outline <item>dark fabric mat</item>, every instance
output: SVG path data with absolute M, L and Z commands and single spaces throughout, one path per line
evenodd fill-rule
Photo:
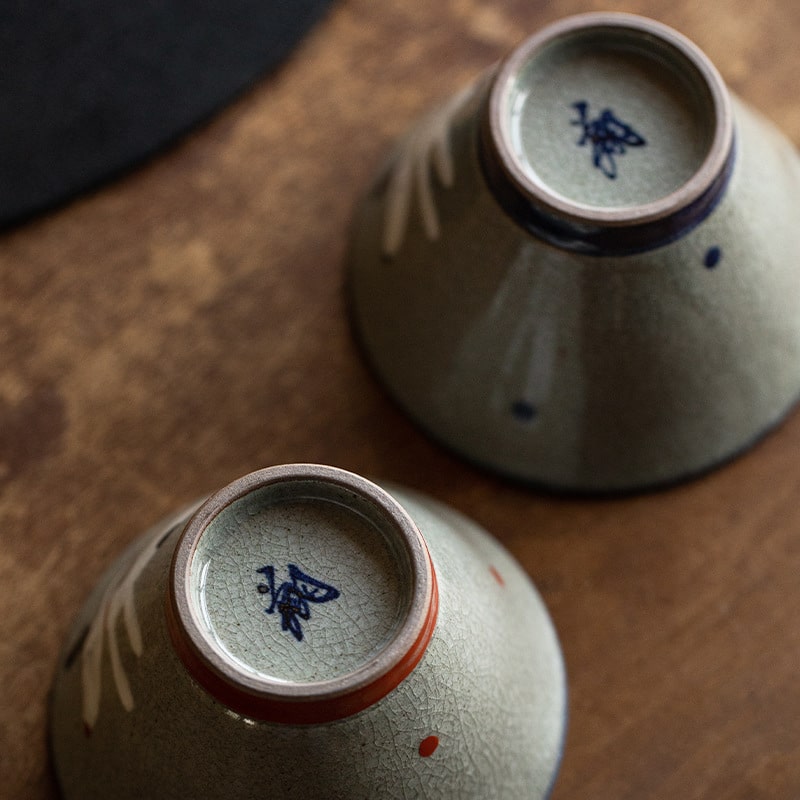
M 331 0 L 82 0 L 55 2 L 12 2 L 0 14 L 0 226 L 5 226 L 57 204 L 133 166 L 204 119 L 265 72 L 277 65 L 330 4 Z

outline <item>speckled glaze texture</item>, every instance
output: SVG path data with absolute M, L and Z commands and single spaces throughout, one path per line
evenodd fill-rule
M 172 557 L 192 509 L 148 531 L 115 565 L 79 615 L 59 663 L 52 699 L 52 751 L 60 784 L 66 800 L 114 800 L 277 797 L 314 797 L 350 800 L 433 798 L 547 798 L 558 766 L 565 731 L 566 689 L 562 657 L 551 621 L 528 577 L 508 554 L 470 520 L 431 499 L 399 487 L 388 486 L 388 491 L 406 510 L 424 537 L 438 582 L 439 608 L 435 629 L 420 663 L 396 688 L 372 706 L 356 714 L 324 724 L 300 725 L 260 721 L 232 712 L 191 678 L 175 650 L 167 624 L 166 602 Z M 87 720 L 83 674 L 91 625 L 100 613 L 102 628 L 98 702 Z M 116 596 L 120 582 L 132 586 L 131 603 L 114 616 L 101 601 Z M 363 626 L 369 626 L 369 601 L 363 601 L 363 615 L 349 612 L 349 639 L 357 641 Z M 290 635 L 257 608 L 276 638 Z M 330 624 L 314 610 L 306 626 Z M 120 674 L 129 690 L 123 703 Z M 133 564 L 139 564 L 136 580 L 129 580 Z
M 709 214 L 670 242 L 623 255 L 583 254 L 578 247 L 560 246 L 532 233 L 510 215 L 487 178 L 482 123 L 495 70 L 421 124 L 398 146 L 364 202 L 354 232 L 349 285 L 355 329 L 369 361 L 393 398 L 436 439 L 475 462 L 527 482 L 576 491 L 620 491 L 665 484 L 701 473 L 746 448 L 784 416 L 800 394 L 800 227 L 796 223 L 800 198 L 800 162 L 792 145 L 764 118 L 735 98 L 731 100 L 735 141 L 730 174 Z M 648 127 L 629 111 L 630 132 L 617 127 L 617 148 L 625 135 L 629 143 L 611 159 L 600 152 L 594 167 L 579 126 L 564 122 L 575 163 L 583 164 L 592 181 L 612 178 L 610 171 L 635 171 L 648 150 L 633 138 Z M 403 203 L 395 199 L 398 177 L 408 160 L 416 164 L 416 187 Z M 573 108 L 573 122 L 597 118 L 603 105 Z M 419 131 L 440 131 L 427 148 L 418 144 Z

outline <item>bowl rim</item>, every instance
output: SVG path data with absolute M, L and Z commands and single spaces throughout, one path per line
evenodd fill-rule
M 432 637 L 438 613 L 438 589 L 432 560 L 421 532 L 401 505 L 384 490 L 363 477 L 339 468 L 315 464 L 291 464 L 262 469 L 243 476 L 209 497 L 187 522 L 173 554 L 166 596 L 167 627 L 174 647 L 190 674 L 216 699 L 235 712 L 257 720 L 301 724 L 314 724 L 340 719 L 367 708 L 393 690 L 409 675 L 423 656 Z M 383 534 L 404 552 L 409 570 L 408 600 L 403 618 L 381 651 L 354 670 L 325 680 L 296 682 L 259 675 L 244 670 L 215 642 L 193 601 L 192 561 L 204 532 L 226 508 L 253 492 L 277 484 L 303 486 L 307 499 L 309 487 L 316 487 L 318 494 L 310 499 L 327 499 L 332 491 L 346 490 L 368 504 L 380 519 Z
M 493 78 L 484 109 L 481 136 L 482 154 L 490 184 L 507 208 L 511 207 L 522 224 L 544 238 L 569 249 L 600 254 L 620 254 L 639 251 L 674 240 L 707 216 L 723 193 L 731 173 L 734 151 L 734 124 L 732 101 L 720 73 L 702 50 L 683 34 L 658 21 L 625 12 L 591 12 L 572 16 L 552 23 L 523 41 L 500 64 Z M 542 180 L 521 166 L 513 145 L 510 108 L 511 98 L 520 76 L 536 57 L 554 44 L 590 34 L 601 35 L 611 32 L 648 44 L 673 61 L 707 91 L 711 102 L 710 116 L 713 120 L 714 131 L 703 161 L 687 181 L 661 198 L 634 205 L 602 207 L 570 199 L 552 189 Z

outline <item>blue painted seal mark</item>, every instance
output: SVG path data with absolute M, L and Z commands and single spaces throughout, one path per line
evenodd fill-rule
M 511 407 L 512 414 L 518 421 L 526 423 L 530 422 L 537 416 L 537 409 L 533 404 L 525 400 L 518 400 L 513 403 Z
M 577 143 L 578 146 L 583 146 L 590 142 L 592 146 L 592 164 L 608 178 L 613 180 L 617 178 L 617 165 L 614 157 L 624 155 L 627 147 L 646 147 L 647 141 L 629 125 L 619 120 L 609 108 L 604 109 L 594 120 L 589 120 L 589 104 L 585 100 L 572 103 L 572 107 L 578 111 L 579 116 L 578 120 L 572 120 L 570 124 L 581 126 L 582 134 Z
M 713 246 L 707 250 L 703 261 L 704 265 L 707 269 L 712 269 L 716 267 L 721 260 L 722 256 L 721 248 L 717 246 Z
M 290 580 L 283 582 L 276 590 L 275 585 L 275 571 L 273 566 L 266 566 L 255 571 L 266 576 L 267 583 L 259 583 L 257 589 L 260 594 L 269 594 L 271 601 L 270 606 L 264 609 L 266 613 L 271 615 L 277 610 L 281 616 L 281 630 L 290 632 L 299 643 L 304 637 L 301 621 L 310 619 L 310 603 L 324 603 L 337 599 L 340 595 L 339 590 L 306 574 L 294 564 L 288 564 Z

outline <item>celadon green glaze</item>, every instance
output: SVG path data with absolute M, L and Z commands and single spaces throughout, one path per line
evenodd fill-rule
M 349 279 L 354 326 L 370 364 L 397 402 L 435 438 L 472 461 L 527 482 L 576 491 L 619 491 L 659 485 L 699 474 L 745 449 L 782 418 L 800 395 L 800 225 L 800 162 L 793 147 L 765 118 L 728 93 L 714 69 L 673 31 L 629 15 L 585 15 L 565 26 L 575 41 L 557 37 L 510 76 L 515 82 L 495 108 L 497 68 L 425 119 L 398 145 L 363 204 L 355 225 Z M 644 45 L 615 47 L 615 26 L 642 30 Z M 507 155 L 492 159 L 498 133 L 507 136 Z
M 250 496 L 226 509 L 204 535 L 192 564 L 197 596 L 207 618 L 209 631 L 220 646 L 235 660 L 253 673 L 287 681 L 318 681 L 349 673 L 381 651 L 398 626 L 407 577 L 398 566 L 398 560 L 384 539 L 374 535 L 371 522 L 344 502 L 305 498 L 266 502 Z M 269 561 L 276 565 L 273 589 L 289 578 L 284 565 L 297 562 L 310 577 L 336 575 L 335 587 L 330 590 L 319 589 L 320 596 L 311 608 L 313 622 L 299 619 L 292 635 L 275 636 L 274 625 L 266 625 L 263 614 L 271 599 L 264 573 L 254 573 L 252 565 L 264 558 L 263 530 L 269 530 Z M 318 546 L 322 530 L 326 537 L 325 548 Z M 323 595 L 336 593 L 336 597 L 321 603 Z M 355 620 L 358 636 L 345 620 Z M 295 636 L 302 636 L 300 647 Z
M 415 492 L 390 485 L 386 509 L 394 503 L 424 544 L 438 588 L 438 616 L 420 662 L 393 690 L 360 712 L 324 723 L 269 722 L 234 711 L 195 678 L 178 652 L 168 623 L 170 586 L 192 527 L 207 505 L 189 509 L 147 531 L 114 565 L 80 612 L 58 665 L 52 696 L 51 741 L 56 772 L 65 800 L 180 800 L 192 798 L 312 797 L 352 800 L 383 798 L 546 798 L 557 770 L 565 732 L 566 690 L 564 667 L 556 634 L 542 601 L 524 571 L 486 532 L 457 512 Z M 299 466 L 311 491 L 279 496 L 288 467 L 261 471 L 285 470 L 266 496 L 255 491 L 228 505 L 203 532 L 191 551 L 184 577 L 206 646 L 223 655 L 233 683 L 264 675 L 289 692 L 328 680 L 339 681 L 383 657 L 381 649 L 416 602 L 413 564 L 381 517 L 359 491 L 363 480 L 337 469 Z M 288 563 L 303 571 L 297 584 L 312 597 L 308 613 L 278 605 L 270 614 L 269 566 L 274 567 L 273 586 L 289 584 Z

